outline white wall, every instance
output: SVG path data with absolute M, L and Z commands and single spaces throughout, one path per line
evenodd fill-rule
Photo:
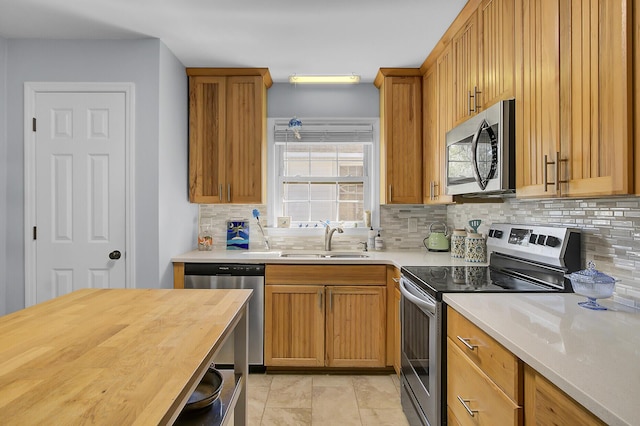
M 160 53 L 163 47 L 158 39 L 81 41 L 61 40 L 32 40 L 12 39 L 7 41 L 7 151 L 6 237 L 7 245 L 6 265 L 13 265 L 7 272 L 6 283 L 6 311 L 11 312 L 24 307 L 24 271 L 23 152 L 23 82 L 31 81 L 131 82 L 135 84 L 135 180 L 136 203 L 135 207 L 136 247 L 136 285 L 140 287 L 156 287 L 160 285 L 158 248 L 160 244 L 159 230 L 160 156 L 161 147 L 171 143 L 180 143 L 177 136 L 186 125 L 184 116 L 177 116 L 175 128 L 170 124 L 163 125 L 163 129 L 175 136 L 160 137 L 160 110 L 170 110 L 172 101 L 180 101 L 174 93 L 183 89 L 181 78 L 174 87 L 174 74 L 167 73 L 163 81 L 163 90 L 167 90 L 166 104 L 160 102 Z M 164 165 L 164 172 L 171 171 Z M 169 202 L 164 200 L 165 207 Z
M 173 288 L 173 270 L 170 258 L 196 248 L 198 205 L 188 203 L 188 81 L 184 67 L 167 47 L 162 42 L 160 46 L 159 127 L 159 202 L 158 206 L 159 222 L 159 242 L 158 251 L 160 288 Z
M 7 42 L 4 38 L 0 37 L 0 315 L 4 315 L 7 312 L 6 299 L 7 276 L 6 271 L 6 253 L 7 249 L 6 226 L 7 208 L 8 204 L 6 196 L 7 182 L 6 127 L 6 71 L 7 49 Z

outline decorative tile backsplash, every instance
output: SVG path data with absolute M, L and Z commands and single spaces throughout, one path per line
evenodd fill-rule
M 529 200 L 507 199 L 500 203 L 485 203 L 442 206 L 406 205 L 382 205 L 380 213 L 381 227 L 386 249 L 392 250 L 413 249 L 424 249 L 423 240 L 428 234 L 429 225 L 434 222 L 446 222 L 450 229 L 467 227 L 470 219 L 482 219 L 478 232 L 487 233 L 490 223 L 523 223 L 574 226 L 582 230 L 582 257 L 587 261 L 594 260 L 598 269 L 621 280 L 616 286 L 615 301 L 640 308 L 640 197 L 617 198 L 575 200 L 577 199 Z M 228 219 L 250 219 L 250 249 L 264 249 L 262 237 L 252 215 L 252 208 L 260 210 L 262 224 L 267 222 L 266 205 L 200 205 L 201 224 L 211 224 L 214 249 L 224 249 L 226 245 L 226 228 Z M 303 249 L 323 249 L 322 230 L 317 230 L 298 237 L 273 232 L 269 237 L 272 248 L 280 250 Z M 333 250 L 357 250 L 359 241 L 366 241 L 366 236 L 361 232 L 348 232 L 333 235 Z M 417 221 L 417 232 L 409 232 L 409 218 Z
M 463 227 L 472 219 L 482 219 L 479 232 L 486 233 L 491 223 L 523 223 L 574 226 L 582 230 L 582 256 L 585 261 L 594 260 L 598 269 L 622 281 L 617 283 L 614 298 L 617 302 L 640 308 L 640 197 L 625 197 L 623 198 L 591 199 L 580 200 L 576 199 L 528 200 L 508 199 L 503 203 L 452 205 L 448 207 L 447 221 L 450 226 Z

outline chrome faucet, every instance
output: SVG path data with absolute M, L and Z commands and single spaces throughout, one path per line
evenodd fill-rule
M 330 228 L 329 224 L 325 222 L 325 251 L 331 251 L 331 243 L 333 235 L 337 230 L 338 233 L 342 233 L 344 232 L 342 228 L 340 227 Z

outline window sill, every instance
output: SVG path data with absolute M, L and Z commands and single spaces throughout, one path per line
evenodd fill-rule
M 322 236 L 324 233 L 324 227 L 320 226 L 318 227 L 301 227 L 279 228 L 264 228 L 266 234 L 270 236 Z M 348 228 L 343 228 L 344 232 L 344 235 L 367 236 L 368 229 L 364 227 L 350 227 Z M 380 228 L 374 228 L 377 230 Z

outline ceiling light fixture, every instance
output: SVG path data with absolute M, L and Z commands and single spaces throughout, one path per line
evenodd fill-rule
M 298 75 L 294 74 L 289 76 L 289 82 L 292 84 L 358 84 L 360 81 L 360 76 L 355 74 L 343 75 Z

